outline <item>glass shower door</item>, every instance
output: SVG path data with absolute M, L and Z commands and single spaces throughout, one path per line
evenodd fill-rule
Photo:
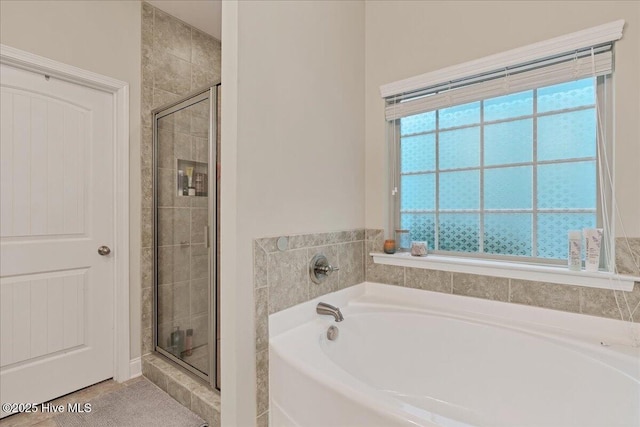
M 155 122 L 155 229 L 156 283 L 155 338 L 156 350 L 206 380 L 215 385 L 215 286 L 215 257 L 216 167 L 215 133 L 212 116 L 215 106 L 213 88 L 154 114 Z

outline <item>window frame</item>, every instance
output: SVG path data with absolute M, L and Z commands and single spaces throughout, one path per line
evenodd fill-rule
M 536 93 L 543 85 L 533 89 L 533 114 L 491 121 L 484 121 L 483 107 L 485 101 L 497 96 L 480 99 L 480 121 L 475 124 L 443 129 L 439 129 L 437 123 L 434 130 L 412 134 L 408 137 L 434 134 L 436 143 L 435 168 L 432 172 L 435 177 L 435 205 L 432 212 L 415 212 L 434 215 L 434 245 L 438 248 L 439 230 L 438 216 L 444 213 L 470 213 L 478 216 L 479 228 L 478 252 L 468 252 L 437 250 L 429 251 L 434 254 L 464 258 L 515 262 L 527 264 L 548 265 L 565 265 L 567 261 L 563 258 L 545 258 L 533 256 L 537 251 L 537 213 L 545 213 L 546 209 L 539 209 L 537 205 L 537 165 L 592 161 L 596 161 L 596 209 L 566 209 L 566 213 L 596 213 L 596 227 L 604 229 L 603 246 L 600 268 L 609 271 L 613 271 L 614 249 L 614 223 L 611 213 L 613 187 L 612 176 L 603 176 L 602 171 L 613 173 L 613 102 L 612 98 L 613 74 L 596 77 L 595 92 L 596 132 L 596 157 L 538 161 L 535 152 L 537 144 L 537 118 L 578 111 L 584 111 L 594 107 L 578 107 L 541 113 L 536 110 L 537 97 Z M 491 209 L 484 209 L 484 186 L 483 178 L 485 170 L 519 166 L 532 166 L 532 209 L 513 210 L 513 213 L 527 213 L 532 215 L 531 238 L 531 256 L 497 254 L 484 252 L 484 216 L 488 213 L 493 213 Z M 513 122 L 532 119 L 533 134 L 532 147 L 534 153 L 530 162 L 485 166 L 484 161 L 484 126 L 492 124 Z M 438 139 L 440 132 L 467 128 L 480 127 L 480 157 L 479 166 L 475 167 L 442 170 L 438 169 Z M 444 211 L 439 209 L 439 175 L 443 172 L 476 170 L 480 172 L 479 189 L 480 204 L 478 210 L 448 210 Z M 401 179 L 401 118 L 386 121 L 390 148 L 390 188 L 397 190 L 390 193 L 390 232 L 401 228 L 401 200 L 402 196 Z M 609 227 L 604 223 L 608 215 Z M 421 172 L 414 172 L 406 175 L 417 174 Z

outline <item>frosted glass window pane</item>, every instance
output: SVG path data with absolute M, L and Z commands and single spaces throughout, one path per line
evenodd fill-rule
M 581 214 L 575 213 L 570 213 L 554 214 L 542 213 L 538 215 L 538 221 L 537 238 L 538 248 L 536 256 L 546 258 L 566 259 L 568 250 L 568 230 L 580 230 L 584 228 L 594 228 L 596 225 L 596 213 Z
M 484 218 L 484 253 L 525 256 L 532 256 L 532 214 L 486 214 Z
M 595 109 L 589 109 L 580 111 L 541 117 L 538 120 L 538 159 L 542 161 L 575 158 L 596 157 L 596 116 Z
M 595 78 L 579 80 L 465 104 L 400 119 L 400 226 L 410 230 L 412 241 L 427 241 L 430 249 L 438 242 L 437 250 L 457 252 L 483 252 L 487 254 L 566 259 L 568 230 L 595 226 L 597 215 L 597 165 L 594 159 L 597 155 L 597 124 L 595 108 Z M 570 210 L 586 210 L 587 213 L 562 213 Z
M 428 134 L 419 136 L 407 137 L 401 138 L 401 173 L 435 170 L 435 134 Z
M 479 209 L 480 194 L 479 187 L 479 178 L 480 174 L 478 170 L 470 171 L 444 172 L 439 174 L 439 209 L 444 210 Z
M 434 250 L 435 240 L 435 215 L 431 214 L 401 214 L 401 228 L 410 230 L 410 237 L 412 241 L 422 241 L 427 242 L 429 250 Z
M 479 126 L 451 131 L 441 132 L 439 138 L 439 170 L 448 169 L 472 167 L 478 167 L 480 163 L 480 130 Z
M 596 209 L 596 164 L 594 160 L 585 162 L 578 162 L 542 165 L 538 166 L 538 208 L 543 209 L 559 208 L 568 209 Z
M 484 121 L 493 121 L 529 115 L 533 115 L 533 91 L 529 90 L 524 92 L 517 93 L 490 99 L 484 101 Z
M 479 252 L 479 215 L 475 214 L 441 214 L 439 217 L 439 250 L 447 251 L 470 252 Z
M 539 113 L 591 105 L 595 104 L 594 78 L 587 78 L 574 81 L 546 87 L 538 89 L 537 96 L 537 109 Z
M 485 170 L 484 187 L 484 197 L 485 209 L 532 209 L 532 166 L 522 166 L 520 167 L 513 167 L 490 169 Z
M 480 102 L 472 102 L 474 103 L 465 104 L 444 109 L 439 110 L 439 128 L 442 129 L 480 123 Z
M 432 172 L 431 174 L 405 175 L 401 177 L 401 210 L 431 210 L 435 209 L 435 176 Z
M 400 119 L 401 131 L 402 136 L 411 134 L 427 132 L 435 130 L 436 116 L 436 112 L 432 111 L 402 118 Z
M 515 163 L 532 162 L 533 132 L 533 119 L 526 119 L 484 126 L 484 159 L 485 165 L 497 165 Z

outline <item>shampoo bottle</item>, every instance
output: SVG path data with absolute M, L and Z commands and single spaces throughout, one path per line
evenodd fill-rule
M 184 347 L 185 335 L 184 330 L 180 330 L 180 326 L 176 326 L 174 330 L 171 335 L 172 349 L 176 356 L 181 357 L 182 352 L 184 351 Z
M 194 169 L 193 167 L 187 167 L 186 170 L 186 174 L 188 178 L 188 191 L 187 195 L 191 196 L 195 196 L 196 195 L 196 191 L 194 185 L 193 179 Z
M 584 229 L 584 234 L 586 245 L 586 253 L 585 270 L 588 271 L 595 272 L 599 270 L 602 238 L 603 234 L 603 229 L 593 229 Z
M 580 271 L 582 263 L 582 233 L 578 230 L 572 230 L 568 232 L 568 266 L 570 270 L 575 271 Z
M 182 170 L 178 170 L 178 182 L 177 186 L 178 190 L 177 191 L 177 195 L 179 196 L 183 195 L 183 189 L 184 175 L 184 171 Z

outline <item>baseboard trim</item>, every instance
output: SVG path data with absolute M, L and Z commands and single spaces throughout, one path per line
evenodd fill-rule
M 136 358 L 130 360 L 129 373 L 129 379 L 134 378 L 142 375 L 142 360 L 140 356 Z

